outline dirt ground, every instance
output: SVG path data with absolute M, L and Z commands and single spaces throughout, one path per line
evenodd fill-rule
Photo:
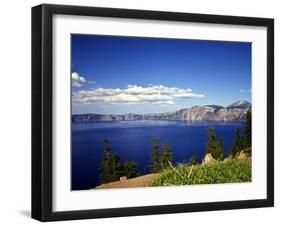
M 135 178 L 123 180 L 121 181 L 112 182 L 100 185 L 95 188 L 96 189 L 116 188 L 123 188 L 142 187 L 146 187 L 151 186 L 153 182 L 157 177 L 160 174 L 147 174 L 149 175 L 140 176 Z

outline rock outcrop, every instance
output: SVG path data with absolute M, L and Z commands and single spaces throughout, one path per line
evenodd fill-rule
M 212 157 L 213 156 L 209 153 L 207 153 L 204 158 L 202 162 L 202 164 L 204 164 L 213 163 L 217 161 Z

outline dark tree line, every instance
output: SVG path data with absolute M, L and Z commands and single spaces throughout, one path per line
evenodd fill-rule
M 237 129 L 236 132 L 235 138 L 234 138 L 232 146 L 228 154 L 228 156 L 233 157 L 235 157 L 237 153 L 241 152 L 242 150 L 246 151 L 250 154 L 251 154 L 251 150 L 252 124 L 252 120 L 251 111 L 249 110 L 246 115 L 246 119 L 244 127 L 244 134 L 242 137 L 241 133 L 241 129 Z M 224 156 L 224 147 L 222 138 L 216 136 L 214 129 L 215 128 L 209 127 L 208 130 L 208 142 L 206 148 L 206 153 L 210 153 L 214 159 L 219 160 L 223 160 Z
M 170 164 L 172 164 L 173 159 L 170 145 L 168 143 L 164 143 L 162 147 L 162 151 L 160 150 L 159 139 L 158 137 L 153 137 L 152 142 L 152 156 L 151 160 L 150 169 L 152 173 L 157 173 L 166 168 L 169 167 Z
M 100 165 L 100 171 L 101 169 L 100 178 L 100 183 L 106 183 L 116 181 L 118 181 L 122 176 L 126 176 L 126 178 L 131 178 L 135 177 L 139 175 L 138 168 L 138 164 L 134 161 L 127 161 L 121 162 L 121 160 L 120 156 L 113 152 L 110 145 L 109 141 L 105 138 L 103 142 L 104 146 L 104 154 L 103 159 Z
M 229 156 L 233 157 L 242 150 L 249 152 L 250 155 L 251 153 L 252 135 L 252 118 L 251 111 L 248 111 L 246 115 L 246 119 L 244 129 L 244 136 L 241 135 L 241 130 L 239 129 L 237 129 L 235 138 L 234 139 L 233 144 L 229 152 Z
M 133 178 L 139 176 L 140 174 L 138 171 L 138 166 L 137 162 L 133 161 L 127 161 L 121 162 L 120 156 L 113 152 L 110 145 L 108 139 L 104 139 L 103 143 L 104 147 L 104 152 L 103 159 L 100 165 L 100 183 L 106 183 L 120 180 L 120 177 L 126 176 L 126 178 Z M 152 154 L 151 163 L 149 167 L 152 173 L 156 173 L 168 167 L 169 167 L 169 161 L 172 165 L 172 154 L 170 144 L 164 143 L 162 147 L 162 151 L 160 150 L 159 141 L 159 137 L 153 137 L 152 142 Z
M 208 130 L 208 142 L 206 148 L 206 154 L 211 154 L 214 159 L 219 160 L 223 160 L 224 156 L 224 148 L 223 141 L 221 137 L 217 137 L 215 133 L 215 131 L 213 127 L 209 127 Z

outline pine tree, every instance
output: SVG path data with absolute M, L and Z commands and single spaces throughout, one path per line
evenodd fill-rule
M 112 153 L 111 147 L 109 143 L 108 139 L 104 139 L 103 141 L 104 147 L 104 153 L 107 155 L 111 153 Z
M 137 162 L 133 161 L 125 161 L 122 166 L 123 170 L 122 171 L 122 175 L 127 177 L 129 180 L 129 178 L 133 178 L 140 175 L 139 174 L 137 171 L 138 166 Z
M 218 160 L 222 161 L 224 157 L 224 146 L 223 139 L 220 137 L 217 142 L 218 142 L 218 148 L 216 153 L 216 157 L 214 157 Z
M 160 168 L 159 159 L 160 155 L 159 142 L 159 138 L 157 137 L 153 137 L 152 142 L 152 157 L 151 162 L 150 169 L 152 173 L 155 173 L 159 172 Z
M 100 183 L 105 183 L 119 180 L 121 173 L 120 157 L 116 154 L 112 152 L 111 147 L 108 140 L 106 139 L 105 138 L 103 142 L 104 146 L 104 154 L 103 159 L 100 166 L 101 173 L 100 174 Z
M 223 144 L 223 140 L 221 138 L 217 139 L 215 133 L 214 129 L 213 127 L 209 127 L 208 130 L 208 141 L 206 149 L 206 153 L 210 153 L 214 159 L 219 160 L 223 160 L 224 154 Z
M 244 140 L 242 136 L 241 138 L 240 131 L 240 130 L 239 127 L 236 131 L 236 135 L 234 139 L 233 144 L 230 150 L 229 155 L 229 156 L 233 157 L 239 152 L 243 149 L 244 144 Z
M 251 137 L 252 133 L 251 132 L 252 128 L 251 118 L 252 118 L 250 109 L 249 111 L 248 109 L 246 116 L 245 127 L 244 126 L 245 136 L 241 136 L 240 133 L 240 129 L 237 129 L 235 138 L 234 139 L 233 144 L 231 150 L 230 148 L 229 156 L 233 157 L 238 153 L 241 151 L 246 149 L 250 154 L 251 150 Z
M 251 147 L 252 139 L 252 115 L 250 110 L 248 110 L 246 115 L 245 130 L 245 145 L 248 149 L 249 148 Z
M 169 161 L 172 165 L 172 155 L 171 148 L 169 144 L 165 143 L 164 145 L 163 143 L 163 150 L 160 155 L 160 164 L 162 169 L 164 169 L 168 167 L 169 167 Z
M 213 127 L 208 127 L 208 141 L 206 149 L 206 153 L 209 153 L 213 155 L 215 152 L 217 148 L 217 144 L 216 139 L 215 132 Z

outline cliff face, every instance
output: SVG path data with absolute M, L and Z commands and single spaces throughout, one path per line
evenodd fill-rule
M 248 110 L 251 109 L 251 105 L 248 101 L 240 100 L 226 107 L 216 105 L 196 106 L 190 108 L 182 109 L 178 111 L 162 113 L 148 114 L 135 114 L 113 115 L 91 114 L 72 115 L 72 121 L 121 121 L 128 120 L 126 121 L 135 120 L 166 120 L 189 121 L 234 121 L 245 120 L 245 117 Z

